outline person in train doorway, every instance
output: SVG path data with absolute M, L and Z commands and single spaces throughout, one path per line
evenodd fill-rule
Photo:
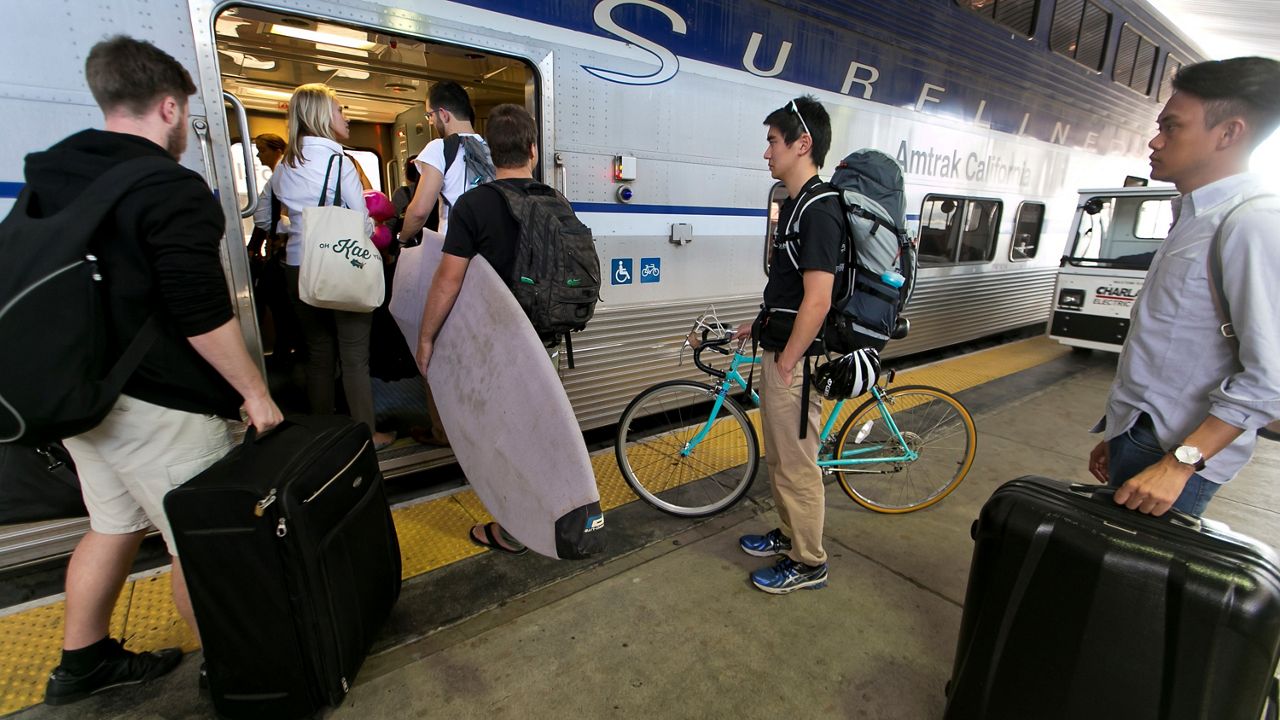
M 105 130 L 86 129 L 26 158 L 25 176 L 42 212 L 50 215 L 69 205 L 94 179 L 123 162 L 142 157 L 171 158 L 173 166 L 135 185 L 100 228 L 96 253 L 106 283 L 107 335 L 127 344 L 154 317 L 158 334 L 107 417 L 94 430 L 64 440 L 78 470 L 91 527 L 74 551 L 67 570 L 62 660 L 48 678 L 45 700 L 50 705 L 68 704 L 109 688 L 149 681 L 173 670 L 183 657 L 179 648 L 134 653 L 107 635 L 113 608 L 149 525 L 158 528 L 172 557 L 171 585 L 177 611 L 193 631 L 197 631 L 180 561 L 162 506 L 162 496 L 218 460 L 232 445 L 227 419 L 239 419 L 241 408 L 258 431 L 269 430 L 283 419 L 244 343 L 220 260 L 224 220 L 220 205 L 201 176 L 177 163 L 188 141 L 188 96 L 197 91 L 187 70 L 171 56 L 148 43 L 119 35 L 94 45 L 86 60 L 86 80 L 105 117 Z
M 305 352 L 305 343 L 288 296 L 285 266 L 288 221 L 279 202 L 274 200 L 265 182 L 259 196 L 259 207 L 269 208 L 271 224 L 265 228 L 255 226 L 246 247 L 249 256 L 255 303 L 265 346 L 271 350 L 266 359 L 269 368 L 288 365 Z M 263 133 L 253 139 L 258 160 L 273 173 L 287 150 L 287 142 L 277 134 Z
M 1174 200 L 1174 224 L 1153 260 L 1143 289 L 1133 308 L 1129 333 L 1122 349 L 1103 420 L 1093 429 L 1105 438 L 1092 450 L 1088 469 L 1100 481 L 1116 487 L 1115 502 L 1154 516 L 1173 508 L 1199 517 L 1220 487 L 1233 478 L 1252 456 L 1258 429 L 1280 418 L 1280 328 L 1274 305 L 1275 288 L 1280 286 L 1280 251 L 1275 242 L 1275 228 L 1280 226 L 1280 199 L 1274 197 L 1242 202 L 1266 193 L 1262 179 L 1247 172 L 1251 152 L 1280 125 L 1280 62 L 1256 56 L 1186 65 L 1173 80 L 1174 92 L 1158 117 L 1157 135 L 1149 142 L 1151 178 L 1173 183 L 1182 195 Z M 1222 271 L 1219 285 L 1211 268 L 1217 263 Z
M 453 206 L 440 264 L 432 280 L 426 302 L 416 355 L 419 369 L 425 379 L 431 361 L 435 341 L 459 294 L 470 260 L 477 255 L 484 257 L 503 280 L 510 284 L 513 278 L 520 226 L 500 193 L 483 187 L 478 187 L 461 195 Z M 494 108 L 489 115 L 486 134 L 495 169 L 495 182 L 523 190 L 534 183 L 533 172 L 538 160 L 536 123 L 527 110 L 515 104 L 503 104 Z M 475 544 L 507 553 L 524 554 L 528 549 L 495 522 L 474 525 L 469 536 Z
M 770 113 L 763 123 L 768 127 L 765 157 L 773 178 L 785 184 L 790 196 L 780 210 L 778 229 L 772 241 L 771 260 L 761 313 L 754 323 L 745 323 L 736 331 L 734 338 L 755 337 L 763 351 L 761 390 L 762 426 L 771 487 L 781 526 L 762 535 L 745 535 L 740 540 L 741 550 L 755 557 L 781 556 L 775 564 L 751 573 L 750 580 L 758 589 L 775 594 L 825 586 L 828 576 L 827 555 L 822 544 L 825 509 L 824 483 L 817 463 L 821 397 L 808 391 L 807 367 L 816 338 L 828 312 L 844 239 L 842 209 L 835 193 L 820 197 L 832 188 L 817 175 L 831 144 L 831 123 L 826 109 L 812 96 L 803 96 Z
M 437 135 L 419 154 L 414 162 L 420 174 L 413 197 L 405 211 L 399 237 L 400 244 L 413 244 L 433 213 L 438 213 L 438 232 L 446 234 L 452 209 L 462 194 L 475 185 L 476 177 L 468 171 L 468 153 L 478 153 L 484 157 L 471 159 L 489 167 L 489 177 L 493 177 L 493 165 L 485 139 L 474 131 L 475 114 L 469 95 L 461 85 L 450 80 L 433 84 L 428 93 L 426 113 L 432 122 Z M 411 429 L 411 435 L 418 442 L 430 445 L 447 445 L 448 441 L 424 375 L 423 381 L 431 426 L 427 428 L 417 427 Z M 446 149 L 454 151 L 449 158 Z
M 274 171 L 277 165 L 282 158 L 287 148 L 287 142 L 277 134 L 264 133 L 255 137 L 253 141 L 255 146 L 257 159 L 266 167 Z

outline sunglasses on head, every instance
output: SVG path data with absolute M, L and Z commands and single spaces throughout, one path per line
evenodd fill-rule
M 794 99 L 787 106 L 790 111 L 795 113 L 800 121 L 805 133 L 810 135 L 812 139 L 813 136 Z

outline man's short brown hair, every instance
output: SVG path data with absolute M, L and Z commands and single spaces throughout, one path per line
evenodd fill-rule
M 493 108 L 488 117 L 485 136 L 495 168 L 519 168 L 527 165 L 532 157 L 530 148 L 537 143 L 538 135 L 536 124 L 527 110 L 519 105 L 507 103 L 499 105 Z
M 143 115 L 163 97 L 171 96 L 182 103 L 197 90 L 188 71 L 174 58 L 148 42 L 118 35 L 98 43 L 89 51 L 85 68 L 87 82 L 96 101 L 104 113 L 123 109 L 135 116 Z

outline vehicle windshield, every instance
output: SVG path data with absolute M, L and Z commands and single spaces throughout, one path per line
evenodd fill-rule
M 1076 236 L 1066 260 L 1074 265 L 1139 269 L 1148 269 L 1155 252 L 1164 240 L 1172 223 L 1171 198 L 1109 196 L 1093 196 L 1084 203 Z

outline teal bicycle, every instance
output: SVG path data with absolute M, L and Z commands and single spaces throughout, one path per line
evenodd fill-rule
M 728 327 L 704 327 L 698 339 L 698 323 L 687 341 L 696 366 L 714 381 L 706 383 L 684 380 L 664 381 L 641 392 L 626 406 L 619 421 L 615 445 L 616 459 L 625 481 L 640 498 L 663 512 L 682 517 L 706 517 L 731 507 L 747 494 L 759 469 L 761 441 L 749 411 L 734 393 L 758 407 L 759 395 L 750 390 L 741 370 L 760 360 L 744 353 L 741 341 L 733 348 Z M 905 513 L 929 507 L 950 494 L 966 478 L 976 454 L 976 428 L 970 413 L 958 399 L 939 388 L 920 385 L 891 386 L 896 373 L 889 371 L 870 391 L 870 398 L 845 415 L 846 399 L 834 403 L 827 412 L 821 433 L 818 464 L 828 476 L 834 474 L 844 492 L 859 505 L 880 513 Z M 728 357 L 728 368 L 721 370 L 702 360 L 706 351 Z

